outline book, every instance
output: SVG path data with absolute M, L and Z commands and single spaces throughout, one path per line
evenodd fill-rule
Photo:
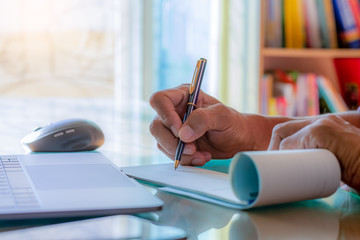
M 355 23 L 358 31 L 359 37 L 360 35 L 360 5 L 359 0 L 348 0 L 349 2 L 349 3 L 352 13 L 354 17 Z
M 296 83 L 297 87 L 296 102 L 297 109 L 296 110 L 296 116 L 307 116 L 308 112 L 309 90 L 308 92 L 309 88 L 307 78 L 307 74 L 299 74 L 299 75 L 297 78 Z
M 284 9 L 284 14 L 283 18 L 284 22 L 284 46 L 287 48 L 291 48 L 295 47 L 294 40 L 294 33 L 295 28 L 293 27 L 294 17 L 293 10 L 294 12 L 293 0 L 285 0 L 283 1 Z
M 334 63 L 336 71 L 339 81 L 341 92 L 342 95 L 349 108 L 354 110 L 357 109 L 360 104 L 360 98 L 359 94 L 360 86 L 360 58 L 334 58 Z
M 293 31 L 292 31 L 294 39 L 293 40 L 294 46 L 292 47 L 297 48 L 304 48 L 306 43 L 306 36 L 304 24 L 304 16 L 302 0 L 291 0 L 293 5 L 292 6 L 293 22 L 292 28 L 293 26 Z
M 159 190 L 170 192 L 236 209 L 248 209 L 257 207 L 327 197 L 334 193 L 339 186 L 341 176 L 339 163 L 336 158 L 330 151 L 323 149 L 307 149 L 302 150 L 262 151 L 238 152 L 230 161 L 224 160 L 215 160 L 209 161 L 223 161 L 228 165 L 224 167 L 210 168 L 203 167 L 181 166 L 175 172 L 173 163 L 125 167 L 120 169 L 127 175 L 136 179 L 157 185 Z
M 320 10 L 318 5 L 316 4 L 318 3 L 313 0 L 303 0 L 304 20 L 305 24 L 306 36 L 306 46 L 310 48 L 321 48 L 322 44 L 320 34 L 320 26 L 319 22 L 320 16 L 318 13 L 319 9 Z
M 279 48 L 283 46 L 282 39 L 283 39 L 282 32 L 282 0 L 268 0 L 267 5 L 265 28 L 266 33 L 265 36 L 265 43 L 267 47 L 270 47 Z
M 342 97 L 341 97 L 340 93 L 338 93 L 334 87 L 328 79 L 322 76 L 318 76 L 317 78 L 317 82 L 319 90 L 319 97 L 323 99 L 326 103 L 326 104 L 332 113 L 339 112 L 343 112 L 348 111 L 348 107 Z
M 275 79 L 273 90 L 273 95 L 276 99 L 276 106 L 277 112 L 276 110 L 277 115 L 290 116 L 295 116 L 296 112 L 296 90 L 297 92 L 296 85 L 296 80 L 299 73 L 295 71 L 292 71 L 288 73 L 278 69 L 271 72 Z
M 338 48 L 337 33 L 336 25 L 335 21 L 334 10 L 332 0 L 323 0 L 323 3 L 325 12 L 327 27 L 330 40 L 330 48 Z
M 319 93 L 317 81 L 317 75 L 313 74 L 314 73 L 309 73 L 308 75 L 307 73 L 308 89 L 308 111 L 307 115 L 310 116 L 312 116 L 320 114 L 319 99 Z
M 325 48 L 331 48 L 331 43 L 329 29 L 327 21 L 328 20 L 326 11 L 324 3 L 324 0 L 316 0 L 316 7 L 318 16 L 319 26 L 319 31 L 321 38 L 321 46 Z
M 261 93 L 260 98 L 261 96 L 261 113 L 267 115 L 269 114 L 269 106 L 270 98 L 274 97 L 273 96 L 273 76 L 270 74 L 264 74 L 261 80 L 260 85 Z
M 359 31 L 356 25 L 355 18 L 349 2 L 349 0 L 333 0 L 334 15 L 335 17 L 336 25 L 338 32 L 338 37 L 340 44 L 341 42 L 341 47 L 350 48 L 360 48 L 360 38 Z

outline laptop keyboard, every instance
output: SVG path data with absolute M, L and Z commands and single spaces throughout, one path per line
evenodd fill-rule
M 10 209 L 19 208 L 19 209 L 39 207 L 39 203 L 37 198 L 31 186 L 19 161 L 16 156 L 1 156 L 0 159 L 0 209 Z

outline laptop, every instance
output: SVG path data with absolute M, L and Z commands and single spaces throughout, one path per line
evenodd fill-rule
M 133 179 L 128 177 L 117 168 L 112 162 L 99 152 L 79 152 L 77 153 L 50 153 L 15 155 L 0 155 L 0 220 L 15 219 L 66 217 L 101 216 L 119 214 L 128 214 L 160 210 L 163 202 Z

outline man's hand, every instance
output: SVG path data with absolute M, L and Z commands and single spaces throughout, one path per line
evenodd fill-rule
M 360 129 L 351 124 L 340 117 L 330 114 L 323 117 L 311 119 L 290 121 L 276 125 L 273 129 L 272 137 L 269 146 L 268 150 L 287 149 L 299 149 L 320 148 L 327 149 L 334 153 L 340 163 L 342 174 L 342 180 L 350 186 L 359 191 L 360 189 Z
M 191 113 L 186 122 L 182 125 L 182 121 L 188 99 L 189 85 L 181 85 L 179 87 L 158 92 L 153 95 L 150 100 L 151 106 L 155 109 L 158 114 L 150 125 L 150 131 L 157 141 L 159 149 L 166 154 L 169 158 L 174 159 L 174 157 L 179 137 L 182 141 L 186 143 L 181 161 L 181 165 L 203 165 L 212 158 L 221 159 L 230 158 L 236 153 L 243 150 L 254 150 L 258 143 L 251 132 L 254 128 L 249 125 L 256 125 L 256 121 L 264 120 L 259 116 L 252 116 L 254 121 L 249 121 L 250 116 L 239 113 L 231 108 L 226 106 L 214 98 L 201 91 L 197 103 L 197 108 Z M 266 135 L 268 135 L 267 142 L 263 144 L 266 148 L 271 132 Z

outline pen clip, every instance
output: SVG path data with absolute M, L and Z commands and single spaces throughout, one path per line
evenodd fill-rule
M 189 88 L 189 94 L 191 95 L 194 91 L 195 90 L 198 79 L 199 69 L 201 61 L 199 60 L 197 63 L 194 73 L 193 77 L 192 82 Z

